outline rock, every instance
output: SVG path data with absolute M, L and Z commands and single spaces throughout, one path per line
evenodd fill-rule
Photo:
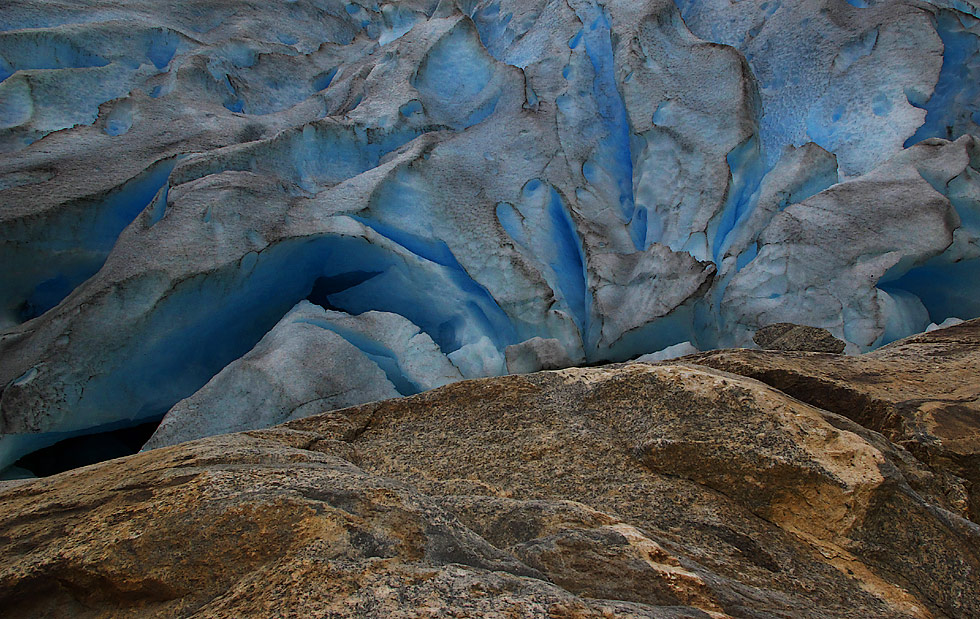
M 0 490 L 0 603 L 11 618 L 57 615 L 259 617 L 288 614 L 372 617 L 412 616 L 633 617 L 899 617 L 970 616 L 980 613 L 980 527 L 962 516 L 938 488 L 955 463 L 939 458 L 927 463 L 875 431 L 755 380 L 698 364 L 635 364 L 554 371 L 455 383 L 420 394 L 306 417 L 269 429 L 212 437 L 105 462 Z M 977 353 L 975 321 L 901 341 L 863 358 L 800 352 L 736 350 L 702 354 L 694 361 L 719 365 L 726 359 L 771 361 L 775 368 L 795 363 L 852 378 L 854 394 L 918 394 L 922 409 L 932 411 L 948 392 L 975 399 L 976 381 L 966 379 Z M 868 381 L 870 367 L 890 368 L 878 384 Z M 960 416 L 962 431 L 977 432 L 977 417 Z M 922 380 L 924 372 L 940 371 L 950 380 Z M 922 435 L 908 435 L 901 444 L 912 447 Z
M 772 350 L 823 352 L 839 354 L 844 351 L 846 343 L 835 338 L 825 329 L 787 323 L 776 323 L 759 329 L 753 337 L 753 341 L 763 349 Z
M 513 374 L 531 373 L 542 370 L 551 370 L 562 369 L 574 366 L 576 362 L 564 349 L 559 341 L 555 339 L 533 338 L 519 344 L 507 347 L 505 353 L 508 373 Z
M 677 557 L 633 527 L 607 514 L 595 511 L 579 503 L 555 501 L 524 501 L 495 497 L 473 496 L 450 496 L 439 503 L 451 509 L 464 523 L 496 546 L 506 548 L 525 563 L 547 574 L 553 582 L 576 594 L 599 599 L 627 599 L 654 605 L 673 599 L 679 604 L 693 604 L 712 614 L 722 614 L 722 609 L 714 600 L 710 589 L 701 577 L 685 568 Z M 602 573 L 604 577 L 596 580 L 596 573 Z
M 861 356 L 832 356 L 823 354 L 740 350 L 707 352 L 695 357 L 689 361 L 760 380 L 800 400 L 847 417 L 883 435 L 910 452 L 937 473 L 939 477 L 916 481 L 914 473 L 905 473 L 918 492 L 941 495 L 934 500 L 946 503 L 949 508 L 976 521 L 980 519 L 980 393 L 977 377 L 980 368 L 980 320 L 972 320 L 950 327 L 910 337 Z

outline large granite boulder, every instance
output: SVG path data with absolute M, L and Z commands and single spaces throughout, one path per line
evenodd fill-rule
M 980 429 L 970 398 L 976 399 L 977 322 L 930 333 L 859 358 L 800 352 L 732 351 L 705 354 L 695 360 L 740 370 L 769 361 L 776 375 L 806 376 L 799 367 L 813 364 L 812 394 L 841 394 L 864 406 L 858 421 L 875 424 L 897 442 L 836 412 L 801 401 L 754 379 L 689 362 L 573 369 L 454 383 L 425 393 L 303 418 L 269 429 L 205 438 L 6 487 L 0 496 L 0 603 L 8 617 L 254 617 L 285 616 L 379 617 L 870 617 L 970 617 L 980 612 L 980 527 L 953 488 L 963 462 L 935 456 L 931 436 L 896 433 L 883 402 L 906 398 L 908 418 L 955 419 L 962 437 Z M 944 373 L 948 381 L 929 380 L 926 372 Z M 932 436 L 949 437 L 947 423 Z
M 846 343 L 835 338 L 825 329 L 789 323 L 776 323 L 759 329 L 753 336 L 753 340 L 761 349 L 838 353 L 845 351 Z
M 934 480 L 915 484 L 917 491 L 925 493 L 944 493 L 957 512 L 980 521 L 980 352 L 980 320 L 973 320 L 904 339 L 859 357 L 798 352 L 727 350 L 709 352 L 690 358 L 692 362 L 760 380 L 800 400 L 847 417 L 883 435 L 912 454 L 940 476 Z M 910 481 L 915 481 L 915 475 L 906 475 Z

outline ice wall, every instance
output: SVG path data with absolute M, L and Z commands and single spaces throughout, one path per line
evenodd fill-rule
M 56 10 L 35 1 L 13 0 L 0 17 L 0 151 L 0 467 L 65 438 L 159 419 L 184 400 L 200 411 L 218 410 L 246 376 L 283 379 L 254 359 L 264 350 L 306 350 L 266 340 L 298 304 L 311 303 L 326 314 L 289 329 L 329 342 L 403 395 L 436 385 L 409 367 L 427 358 L 447 381 L 507 372 L 506 354 L 547 343 L 548 357 L 573 362 L 619 361 L 684 343 L 699 348 L 750 344 L 752 331 L 771 322 L 790 321 L 828 328 L 858 353 L 947 320 L 980 315 L 980 191 L 976 140 L 978 19 L 956 3 L 795 1 L 406 0 L 376 3 L 301 0 L 245 6 L 230 0 L 194 0 L 164 12 L 152 2 L 79 0 Z M 255 418 L 271 423 L 304 396 L 292 392 L 286 399 L 247 398 Z M 422 358 L 407 342 L 430 341 Z

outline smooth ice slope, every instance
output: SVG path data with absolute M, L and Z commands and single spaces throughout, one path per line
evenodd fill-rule
M 211 435 L 264 427 L 324 411 L 402 395 L 409 395 L 463 379 L 459 371 L 418 328 L 397 314 L 369 312 L 355 316 L 327 310 L 303 300 L 289 311 L 253 349 L 227 366 L 192 396 L 177 403 L 167 414 L 144 448 L 149 449 Z

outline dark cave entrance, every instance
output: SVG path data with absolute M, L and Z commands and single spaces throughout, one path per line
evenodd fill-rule
M 133 426 L 68 438 L 51 445 L 25 455 L 12 465 L 27 470 L 39 477 L 49 476 L 76 468 L 137 453 L 157 428 L 160 418 Z

